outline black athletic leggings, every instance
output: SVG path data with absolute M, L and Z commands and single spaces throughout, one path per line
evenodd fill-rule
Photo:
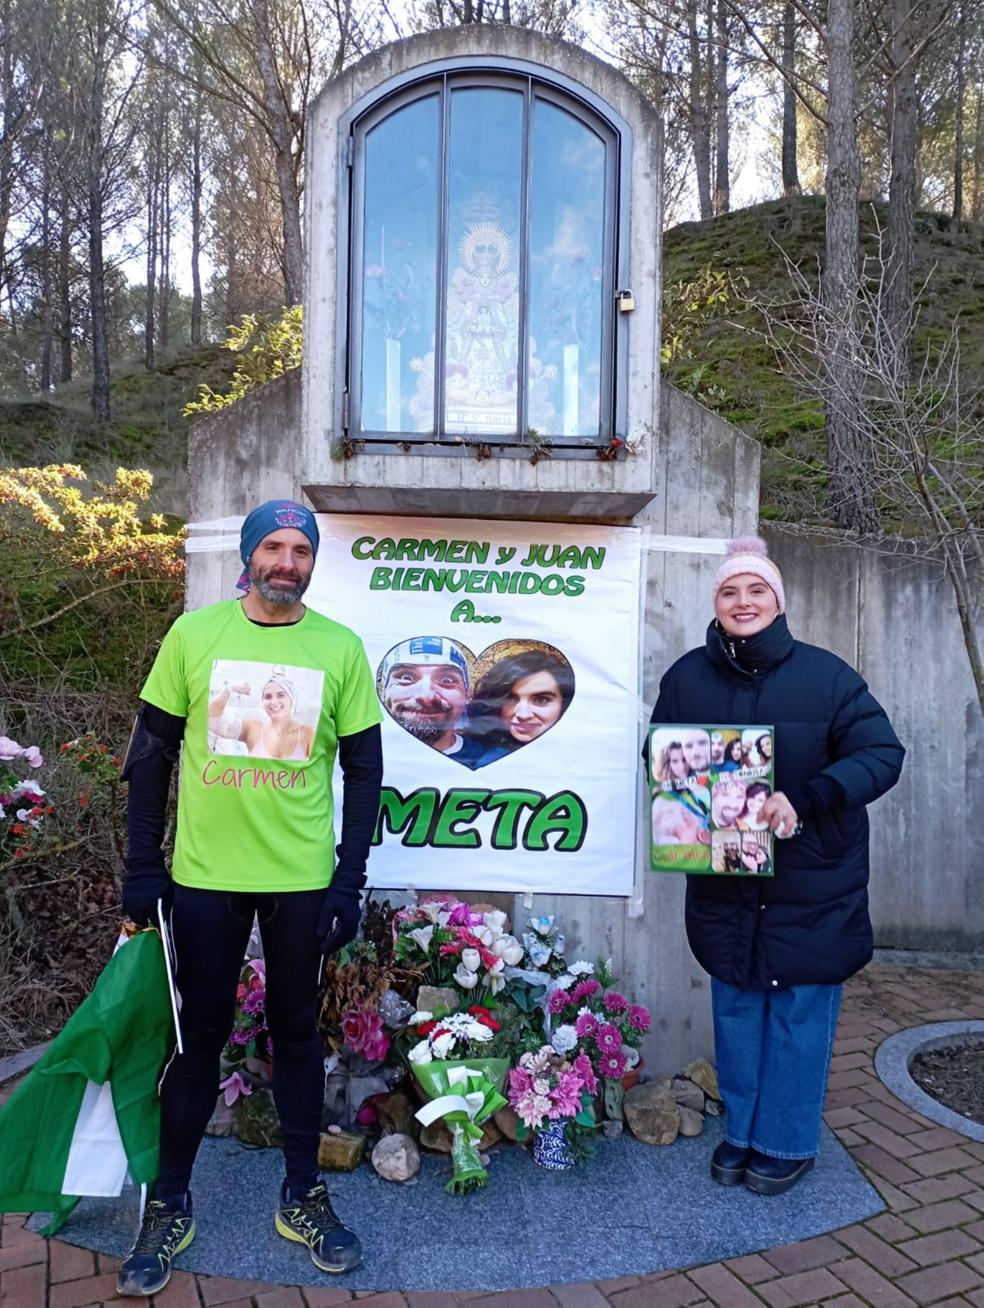
M 236 990 L 255 911 L 258 917 L 266 964 L 266 1016 L 273 1048 L 273 1092 L 281 1123 L 288 1185 L 297 1192 L 317 1183 L 317 1156 L 324 1089 L 323 1050 L 316 1028 L 320 951 L 315 929 L 324 889 L 266 894 L 200 890 L 175 884 L 171 926 L 176 958 L 176 985 L 181 998 L 180 1017 L 184 1054 L 174 1056 L 165 1070 L 161 1087 L 161 1156 L 156 1194 L 163 1199 L 180 1196 L 189 1188 L 194 1159 L 215 1105 L 219 1083 L 219 1057 L 233 1026 Z

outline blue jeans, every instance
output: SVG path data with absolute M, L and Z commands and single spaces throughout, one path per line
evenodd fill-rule
M 827 1075 L 842 991 L 841 985 L 800 985 L 772 991 L 743 990 L 712 978 L 712 1003 L 718 1079 L 726 1114 L 724 1135 L 729 1143 L 774 1157 L 792 1159 L 813 1157 L 817 1153 Z

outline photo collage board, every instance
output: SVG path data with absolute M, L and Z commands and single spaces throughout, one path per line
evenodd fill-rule
M 774 876 L 774 836 L 760 813 L 774 790 L 774 728 L 764 725 L 652 724 L 649 735 L 651 870 L 719 875 Z

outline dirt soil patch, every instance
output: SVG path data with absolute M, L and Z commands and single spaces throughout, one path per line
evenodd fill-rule
M 914 1057 L 909 1067 L 910 1075 L 925 1093 L 952 1110 L 980 1124 L 984 1124 L 984 1043 L 951 1046 L 922 1051 Z

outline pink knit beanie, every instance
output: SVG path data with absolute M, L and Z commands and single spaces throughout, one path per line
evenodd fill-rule
M 728 556 L 717 571 L 714 584 L 714 597 L 715 603 L 721 586 L 731 578 L 744 574 L 754 575 L 762 579 L 773 591 L 778 602 L 778 610 L 780 614 L 785 612 L 785 597 L 781 574 L 777 566 L 767 557 L 767 545 L 761 538 L 753 536 L 742 536 L 729 541 L 727 547 Z

